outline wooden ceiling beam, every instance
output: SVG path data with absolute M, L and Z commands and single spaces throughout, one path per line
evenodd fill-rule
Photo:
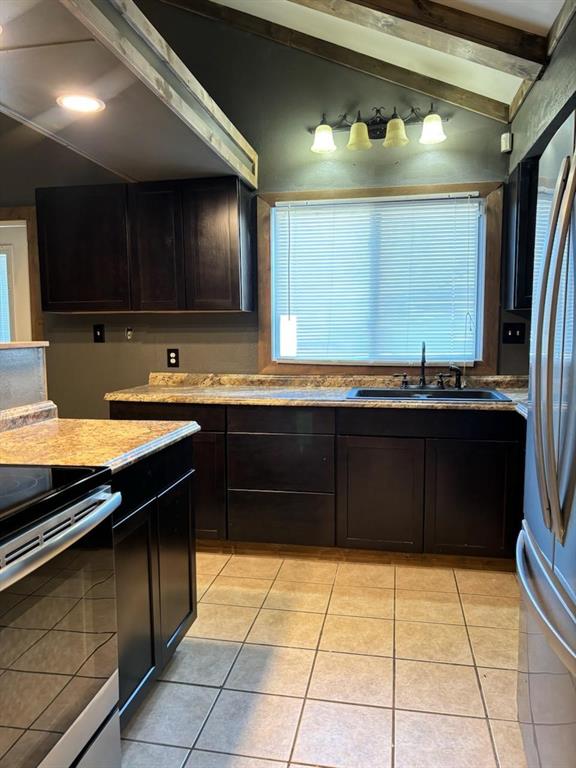
M 180 8 L 201 16 L 228 24 L 240 30 L 318 57 L 380 79 L 423 94 L 434 100 L 440 100 L 498 121 L 504 123 L 508 123 L 509 111 L 508 105 L 504 103 L 427 76 L 380 60 L 237 10 L 206 0 L 160 0 L 165 4 Z
M 367 26 L 396 37 L 493 68 L 521 78 L 534 80 L 539 74 L 547 58 L 548 42 L 546 37 L 532 33 L 486 18 L 428 0 L 291 0 L 301 5 L 323 11 L 335 16 Z

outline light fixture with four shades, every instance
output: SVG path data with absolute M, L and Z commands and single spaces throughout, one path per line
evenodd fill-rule
M 425 114 L 417 107 L 411 107 L 409 114 L 402 119 L 395 106 L 391 117 L 386 116 L 382 107 L 373 108 L 374 116 L 364 121 L 359 110 L 355 119 L 352 123 L 346 114 L 341 115 L 335 123 L 329 123 L 324 113 L 321 122 L 314 128 L 309 130 L 314 133 L 314 140 L 310 150 L 318 154 L 329 154 L 337 149 L 333 136 L 333 132 L 349 131 L 348 149 L 354 151 L 369 150 L 373 145 L 373 140 L 383 139 L 382 145 L 386 148 L 404 146 L 410 142 L 406 132 L 406 125 L 421 124 L 422 128 L 419 143 L 426 145 L 438 144 L 446 140 L 443 124 L 448 118 L 442 118 L 431 103 L 429 112 Z

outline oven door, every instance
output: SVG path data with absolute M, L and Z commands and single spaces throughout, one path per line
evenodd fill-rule
M 74 765 L 120 767 L 120 741 L 117 720 L 118 688 L 118 661 L 116 635 L 116 597 L 111 514 L 120 504 L 121 496 L 104 487 L 72 506 L 59 511 L 29 531 L 5 542 L 0 548 L 0 749 L 1 768 L 67 768 Z M 115 737 L 104 742 L 118 745 L 112 757 L 107 753 L 105 762 L 99 761 L 97 746 L 103 731 Z

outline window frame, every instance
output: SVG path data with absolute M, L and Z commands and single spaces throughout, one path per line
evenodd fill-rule
M 502 240 L 503 182 L 474 183 L 424 186 L 290 192 L 259 195 L 257 202 L 258 255 L 259 330 L 258 355 L 260 372 L 270 374 L 346 374 L 383 375 L 400 372 L 414 368 L 414 364 L 404 363 L 397 365 L 382 363 L 361 364 L 349 363 L 306 363 L 277 361 L 272 358 L 272 335 L 273 331 L 272 308 L 271 260 L 271 211 L 279 201 L 349 199 L 371 197 L 431 195 L 451 193 L 475 193 L 485 199 L 485 239 L 486 247 L 484 263 L 484 309 L 482 327 L 482 360 L 467 365 L 476 374 L 497 374 L 500 318 L 500 281 Z M 431 372 L 445 370 L 443 365 L 430 365 Z
M 5 255 L 6 259 L 6 264 L 8 295 L 8 317 L 10 336 L 8 343 L 12 342 L 14 339 L 14 328 L 15 324 L 14 309 L 14 285 L 13 262 L 13 246 L 9 244 L 0 244 L 0 255 Z M 0 343 L 5 343 L 0 339 Z

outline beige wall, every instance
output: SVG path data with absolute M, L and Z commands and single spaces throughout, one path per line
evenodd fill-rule
M 166 370 L 166 351 L 168 347 L 177 347 L 180 351 L 180 370 L 194 372 L 253 372 L 257 370 L 257 320 L 255 314 L 222 316 L 218 315 L 170 315 L 156 316 L 133 314 L 132 315 L 88 316 L 45 315 L 47 336 L 51 343 L 47 353 L 50 398 L 58 404 L 61 417 L 76 417 L 107 418 L 108 406 L 102 399 L 106 391 L 144 384 L 150 371 Z M 97 345 L 92 342 L 92 323 L 104 323 L 106 328 L 106 343 Z M 133 341 L 126 340 L 125 332 L 126 326 L 134 329 Z

